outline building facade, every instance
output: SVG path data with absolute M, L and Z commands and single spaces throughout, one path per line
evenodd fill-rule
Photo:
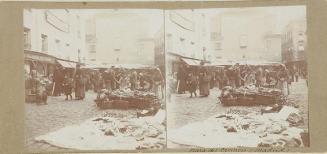
M 265 49 L 263 54 L 266 56 L 265 60 L 273 62 L 282 62 L 281 53 L 281 35 L 279 34 L 269 34 L 264 36 L 264 41 Z
M 283 31 L 282 38 L 282 62 L 286 64 L 289 67 L 304 67 L 306 64 L 306 53 L 307 45 L 306 24 L 306 20 L 296 20 L 292 21 L 287 25 Z
M 221 12 L 212 17 L 211 24 L 211 43 L 214 50 L 215 56 L 217 59 L 240 60 L 276 60 L 269 58 L 267 51 L 271 51 L 273 49 L 267 49 L 266 45 L 267 40 L 266 36 L 278 34 L 275 16 L 265 12 L 258 12 L 254 10 L 250 9 L 244 9 L 240 10 Z M 272 52 L 276 52 L 280 53 L 279 51 L 275 51 L 278 47 Z M 275 39 L 272 43 L 276 43 Z
M 166 61 L 167 68 L 166 70 L 169 75 L 178 70 L 178 66 L 184 61 L 187 65 L 199 65 L 201 61 L 210 61 L 212 58 L 212 51 L 209 45 L 209 39 L 210 35 L 208 34 L 209 29 L 207 24 L 209 21 L 205 14 L 199 11 L 191 10 L 173 10 L 169 11 L 166 11 L 165 18 L 165 39 Z M 190 60 L 184 60 L 188 58 Z M 192 60 L 192 64 L 190 63 Z
M 24 9 L 24 13 L 23 15 L 24 19 L 23 23 L 24 27 L 24 33 L 23 35 L 24 39 L 25 63 L 25 70 L 29 73 L 32 67 L 36 67 L 37 70 L 40 74 L 47 75 L 51 72 L 51 68 L 49 64 L 55 63 L 55 59 L 60 59 L 65 61 L 84 62 L 86 58 L 85 51 L 85 37 L 83 21 L 83 17 L 79 15 L 78 10 L 58 9 L 53 9 L 49 10 L 45 9 Z
M 118 10 L 119 11 L 112 11 L 96 13 L 88 19 L 86 21 L 86 28 L 87 40 L 88 52 L 90 63 L 105 65 L 116 64 L 132 64 L 155 65 L 155 38 L 154 34 L 148 34 L 148 30 L 149 26 L 147 23 L 147 16 L 142 15 L 138 14 L 134 14 L 132 11 L 126 12 Z M 133 23 L 132 29 L 130 23 Z
M 164 42 L 165 44 L 164 35 L 164 28 L 163 25 L 155 35 L 154 39 L 155 45 L 155 64 L 157 67 L 158 65 L 160 69 L 163 74 L 165 73 L 165 46 Z

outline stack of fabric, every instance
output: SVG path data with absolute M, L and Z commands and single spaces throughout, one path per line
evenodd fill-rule
M 158 97 L 152 92 L 142 91 L 137 91 L 139 90 L 132 91 L 129 89 L 119 89 L 121 90 L 116 90 L 111 92 L 104 90 L 99 93 L 97 98 L 95 101 L 100 108 L 135 108 L 144 109 L 152 107 L 159 107 L 160 109 L 160 105 Z
M 285 98 L 284 97 L 282 93 L 279 89 L 271 88 L 266 88 L 260 87 L 260 88 L 248 86 L 244 86 L 239 88 L 225 87 L 224 88 L 219 99 L 221 103 L 228 106 L 239 105 L 249 106 L 256 105 L 266 105 L 279 104 L 283 102 Z

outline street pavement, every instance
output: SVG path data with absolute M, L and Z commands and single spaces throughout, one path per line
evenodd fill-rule
M 84 100 L 70 100 L 66 101 L 64 96 L 48 97 L 48 105 L 38 105 L 34 103 L 25 103 L 25 148 L 29 151 L 33 152 L 42 151 L 62 151 L 67 149 L 62 148 L 53 146 L 49 144 L 35 141 L 34 138 L 57 130 L 70 125 L 79 124 L 86 120 L 105 113 L 113 116 L 114 117 L 120 117 L 128 115 L 136 115 L 136 110 L 116 110 L 112 109 L 108 110 L 101 110 L 95 106 L 94 100 L 96 97 L 96 92 L 88 91 Z

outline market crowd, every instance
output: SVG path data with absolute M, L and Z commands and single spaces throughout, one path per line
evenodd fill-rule
M 163 90 L 164 83 L 164 79 L 161 73 L 158 68 L 148 69 L 133 69 L 117 68 L 113 66 L 111 68 L 91 69 L 86 69 L 77 64 L 75 68 L 64 68 L 60 66 L 57 66 L 53 73 L 49 77 L 42 77 L 39 80 L 36 76 L 38 75 L 32 75 L 26 78 L 31 78 L 26 81 L 30 86 L 26 87 L 33 89 L 31 93 L 41 93 L 42 89 L 46 90 L 47 95 L 57 96 L 66 95 L 66 100 L 73 99 L 73 93 L 76 100 L 83 100 L 85 97 L 85 92 L 91 90 L 97 93 L 103 89 L 107 89 L 109 91 L 128 88 L 132 90 L 152 91 L 159 95 L 159 87 Z M 47 78 L 48 82 L 43 82 L 45 78 Z M 37 74 L 34 70 L 31 74 Z
M 190 93 L 190 97 L 197 96 L 197 92 L 198 90 L 201 97 L 207 97 L 210 93 L 210 89 L 217 86 L 221 91 L 224 87 L 229 86 L 233 88 L 238 88 L 244 86 L 249 86 L 273 88 L 277 88 L 281 90 L 285 96 L 286 95 L 290 94 L 289 87 L 293 82 L 298 82 L 300 77 L 307 79 L 307 74 L 305 68 L 299 69 L 301 68 L 296 69 L 292 67 L 288 70 L 283 64 L 275 65 L 263 65 L 259 66 L 249 65 L 240 65 L 238 62 L 234 65 L 215 67 L 205 66 L 203 61 L 200 66 L 191 66 L 183 64 L 180 65 L 178 71 L 173 73 L 173 80 L 170 86 L 170 90 L 174 93 L 182 94 L 188 92 Z

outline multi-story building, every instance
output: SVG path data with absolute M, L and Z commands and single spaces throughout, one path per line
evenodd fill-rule
M 279 34 L 268 34 L 264 36 L 265 49 L 263 55 L 264 53 L 265 58 L 264 59 L 268 61 L 275 62 L 281 62 L 281 35 Z
M 37 70 L 40 74 L 47 75 L 53 70 L 52 64 L 58 64 L 58 62 L 63 65 L 73 67 L 74 63 L 80 62 L 84 62 L 85 58 L 84 50 L 85 46 L 85 38 L 83 21 L 83 17 L 79 14 L 78 10 L 58 9 L 53 9 L 49 10 L 45 9 L 24 9 L 24 40 L 25 62 L 25 69 L 28 73 L 32 68 Z
M 205 14 L 200 11 L 190 10 L 172 10 L 170 11 L 166 11 L 165 18 L 165 38 L 166 60 L 166 64 L 168 69 L 169 67 L 168 73 L 171 74 L 177 71 L 180 64 L 184 62 L 189 65 L 199 65 L 201 61 L 209 61 L 212 57 L 211 51 L 208 44 L 209 37 L 208 30 L 208 23 L 209 21 Z
M 88 54 L 90 58 L 91 63 L 106 65 L 115 64 L 133 64 L 154 65 L 155 53 L 155 46 L 154 33 L 149 34 L 149 28 L 153 25 L 148 24 L 148 20 L 147 15 L 141 14 L 136 13 L 132 11 L 112 10 L 113 11 L 102 12 L 98 12 L 93 15 L 88 19 L 86 21 L 86 30 L 87 38 Z
M 282 53 L 281 51 L 282 57 L 282 62 L 286 64 L 289 68 L 293 67 L 294 68 L 304 68 L 306 65 L 306 58 L 305 54 L 307 47 L 306 23 L 306 20 L 293 20 L 287 25 L 283 31 L 282 38 Z
M 165 47 L 164 40 L 165 42 L 164 37 L 164 28 L 163 25 L 155 35 L 154 39 L 155 43 L 155 65 L 160 67 L 161 72 L 163 72 L 164 74 L 165 70 Z
M 210 23 L 210 46 L 213 52 L 213 58 L 211 58 L 215 61 L 216 59 L 220 59 L 223 58 L 218 55 L 221 52 L 222 48 L 222 42 L 221 23 L 221 16 L 222 15 L 218 14 L 210 18 L 211 22 Z
M 88 63 L 94 63 L 92 62 L 96 61 L 96 43 L 97 43 L 95 27 L 95 20 L 94 18 L 90 18 L 90 19 L 85 20 L 85 31 L 86 37 L 85 35 L 86 52 L 88 59 L 87 58 Z
M 233 61 L 242 60 L 273 60 L 267 55 L 267 51 L 266 43 L 267 41 L 265 37 L 271 35 L 278 34 L 277 24 L 276 21 L 275 16 L 267 12 L 260 12 L 254 9 L 248 8 L 250 9 L 230 10 L 226 11 L 222 11 L 213 16 L 211 22 L 211 44 L 215 54 L 215 58 L 220 59 L 235 60 Z M 279 52 L 275 50 L 271 52 Z

